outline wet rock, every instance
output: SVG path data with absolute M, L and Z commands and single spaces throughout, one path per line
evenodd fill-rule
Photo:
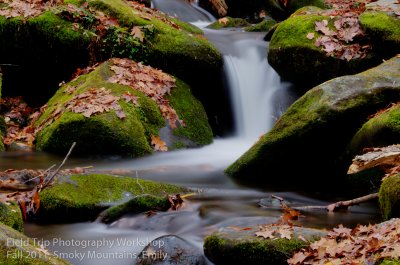
M 270 132 L 261 137 L 257 143 L 232 165 L 225 170 L 228 174 L 238 179 L 272 183 L 301 184 L 305 185 L 320 184 L 324 182 L 331 176 L 345 175 L 353 157 L 344 156 L 347 147 L 352 137 L 366 120 L 368 116 L 385 106 L 400 99 L 400 58 L 395 57 L 377 67 L 356 75 L 340 77 L 324 83 L 312 89 L 295 102 L 277 122 Z
M 60 259 L 52 254 L 47 250 L 37 245 L 37 241 L 35 242 L 34 240 L 27 237 L 23 234 L 3 224 L 0 224 L 0 245 L 2 246 L 0 249 L 0 264 L 8 264 L 12 265 L 16 264 L 33 265 L 69 265 L 70 263 L 66 261 Z
M 232 226 L 221 228 L 216 232 L 206 237 L 204 245 L 204 251 L 207 258 L 217 265 L 226 265 L 230 264 L 247 265 L 269 264 L 271 265 L 282 264 L 287 264 L 286 260 L 296 251 L 307 246 L 312 242 L 327 234 L 321 230 L 298 227 L 294 227 L 293 235 L 291 239 L 281 238 L 267 239 L 254 235 L 259 230 L 259 226 L 253 226 L 248 226 L 244 229 L 240 229 L 240 227 Z M 305 241 L 299 238 L 300 235 Z
M 149 245 L 145 247 L 139 255 L 137 265 L 173 265 L 177 264 L 194 265 L 201 265 L 206 264 L 205 259 L 201 250 L 187 241 L 177 236 L 173 235 L 167 235 L 154 239 Z
M 382 183 L 379 192 L 379 201 L 382 217 L 386 220 L 395 217 L 400 217 L 400 174 L 398 174 L 385 178 Z
M 226 17 L 222 19 L 224 20 L 218 20 L 211 24 L 206 27 L 212 29 L 231 28 L 238 28 L 245 27 L 250 25 L 250 23 L 246 21 L 247 20 L 240 18 Z
M 165 192 L 171 194 L 180 193 L 184 193 L 187 189 L 170 184 L 166 184 L 145 180 L 107 175 L 90 174 L 88 175 L 76 175 L 60 177 L 52 187 L 47 188 L 41 192 L 41 206 L 38 217 L 38 221 L 45 222 L 67 222 L 92 220 L 96 218 L 99 213 L 110 207 L 120 205 L 110 212 L 108 216 L 119 216 L 128 210 L 134 213 L 142 211 L 146 211 L 165 207 Z M 136 200 L 134 204 L 130 203 L 124 204 L 131 199 L 144 194 L 157 197 L 150 202 L 143 197 L 143 200 Z
M 246 31 L 249 32 L 268 32 L 275 26 L 277 22 L 273 19 L 269 17 L 266 17 L 260 22 L 254 25 L 249 26 L 243 29 Z
M 27 152 L 32 151 L 32 147 L 24 143 L 18 142 L 14 142 L 16 141 L 12 142 L 8 147 L 8 150 L 13 151 L 22 151 Z

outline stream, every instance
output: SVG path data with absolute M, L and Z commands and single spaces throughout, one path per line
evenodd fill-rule
M 202 248 L 204 236 L 223 226 L 247 226 L 253 224 L 262 224 L 281 216 L 279 206 L 270 208 L 263 207 L 270 203 L 269 199 L 271 194 L 283 197 L 293 205 L 297 206 L 312 205 L 325 205 L 345 198 L 327 192 L 330 187 L 326 187 L 317 192 L 299 192 L 288 190 L 283 187 L 278 190 L 266 187 L 251 188 L 240 185 L 225 175 L 223 170 L 247 150 L 258 138 L 272 127 L 275 121 L 298 96 L 290 83 L 282 82 L 277 74 L 267 63 L 267 42 L 263 42 L 264 33 L 250 33 L 234 30 L 214 30 L 204 29 L 205 35 L 224 55 L 225 74 L 231 97 L 235 124 L 234 134 L 228 137 L 215 139 L 213 144 L 201 148 L 160 153 L 147 157 L 136 159 L 122 159 L 117 157 L 101 158 L 69 158 L 66 167 L 85 166 L 94 166 L 98 170 L 123 169 L 136 170 L 140 178 L 182 185 L 199 190 L 199 194 L 190 198 L 185 208 L 178 211 L 161 212 L 148 218 L 144 214 L 128 215 L 109 225 L 93 222 L 66 224 L 40 225 L 31 223 L 25 224 L 25 233 L 29 236 L 50 243 L 48 248 L 75 265 L 109 264 L 122 265 L 134 264 L 131 258 L 137 256 L 147 243 L 160 236 L 172 234 L 177 235 Z M 379 221 L 379 215 L 373 203 L 367 203 L 360 206 L 353 206 L 350 211 L 331 214 L 324 212 L 310 212 L 300 219 L 298 224 L 310 227 L 330 228 L 340 224 L 353 227 L 356 223 L 367 224 Z M 11 168 L 46 168 L 61 161 L 63 157 L 42 153 L 6 152 L 0 155 L 0 170 Z M 200 27 L 211 23 L 212 19 L 209 14 L 181 0 L 154 0 L 154 6 L 171 15 L 179 17 Z M 99 246 L 88 246 L 83 243 L 88 240 L 99 241 Z M 121 254 L 117 258 L 113 253 Z

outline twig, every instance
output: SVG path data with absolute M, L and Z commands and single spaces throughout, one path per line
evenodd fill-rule
M 39 192 L 40 191 L 49 185 L 49 184 L 54 178 L 58 173 L 69 157 L 76 144 L 76 142 L 73 142 L 73 143 L 64 159 L 60 165 L 53 174 L 49 176 L 47 181 L 45 180 L 43 185 L 39 188 Z
M 139 182 L 138 176 L 138 172 L 136 170 L 136 182 L 141 189 L 143 194 L 145 192 L 143 187 L 142 186 Z
M 364 202 L 375 199 L 379 197 L 379 193 L 372 193 L 374 194 L 369 194 L 364 196 L 349 200 L 336 202 L 329 205 L 323 206 L 316 206 L 314 205 L 308 206 L 290 207 L 293 209 L 302 211 L 313 210 L 325 210 L 329 212 L 333 212 L 339 210 L 347 210 L 350 206 L 357 205 Z M 280 197 L 273 195 L 270 196 L 282 202 L 284 199 Z

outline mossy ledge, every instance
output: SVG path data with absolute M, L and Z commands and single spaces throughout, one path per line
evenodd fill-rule
M 66 261 L 62 260 L 55 256 L 49 253 L 44 249 L 37 245 L 37 240 L 36 242 L 23 234 L 3 224 L 0 224 L 0 264 L 5 265 L 70 265 L 70 263 Z
M 129 200 L 136 196 L 146 194 L 164 199 L 158 201 L 160 205 L 152 204 L 148 204 L 146 199 L 137 204 L 135 208 L 131 207 L 129 210 L 133 212 L 143 211 L 160 208 L 164 209 L 165 205 L 165 192 L 171 194 L 188 192 L 188 190 L 184 188 L 169 184 L 160 183 L 151 181 L 126 177 L 96 174 L 90 174 L 88 175 L 81 175 L 63 176 L 51 187 L 44 190 L 41 194 L 41 206 L 38 217 L 40 222 L 69 222 L 93 220 L 102 211 L 112 206 L 116 206 Z
M 78 142 L 74 154 L 113 154 L 137 157 L 152 153 L 150 144 L 152 135 L 160 135 L 160 129 L 166 126 L 166 122 L 156 104 L 146 95 L 127 86 L 108 82 L 109 78 L 114 74 L 110 68 L 113 64 L 109 61 L 100 65 L 92 72 L 62 86 L 53 97 L 49 100 L 47 109 L 36 122 L 36 127 L 49 118 L 54 110 L 61 107 L 64 112 L 58 119 L 44 127 L 37 135 L 36 144 L 37 149 L 58 153 L 66 153 L 73 142 Z M 204 109 L 200 102 L 192 95 L 189 86 L 177 79 L 176 85 L 168 96 L 172 107 L 176 110 L 179 118 L 185 120 L 186 126 L 173 129 L 167 128 L 169 135 L 169 147 L 173 147 L 176 142 L 185 143 L 184 147 L 208 144 L 212 142 L 212 132 Z M 111 90 L 112 95 L 119 96 L 125 92 L 129 92 L 138 97 L 138 106 L 126 102 L 122 99 L 118 101 L 126 116 L 123 120 L 119 119 L 113 110 L 88 117 L 64 109 L 63 104 L 77 95 L 85 92 L 92 88 L 104 88 Z M 65 91 L 70 87 L 75 87 L 73 94 Z
M 261 137 L 259 141 L 235 162 L 225 170 L 228 174 L 238 179 L 272 183 L 277 182 L 304 184 L 309 185 L 309 180 L 315 180 L 314 184 L 323 183 L 330 176 L 344 176 L 353 157 L 343 156 L 347 146 L 352 137 L 366 120 L 368 116 L 391 103 L 400 100 L 400 58 L 395 57 L 376 67 L 357 75 L 340 77 L 324 83 L 312 89 L 295 102 L 277 122 L 270 132 Z
M 23 232 L 24 228 L 23 227 L 24 222 L 22 216 L 21 210 L 16 202 L 6 203 L 0 202 L 0 222 L 20 232 Z
M 204 247 L 205 254 L 211 261 L 217 265 L 227 265 L 231 264 L 246 265 L 256 265 L 260 264 L 281 265 L 287 264 L 287 260 L 291 257 L 294 252 L 306 247 L 312 242 L 319 239 L 327 233 L 320 230 L 298 227 L 294 228 L 294 234 L 292 239 L 266 239 L 255 236 L 255 231 L 258 231 L 258 227 L 250 227 L 245 231 L 234 231 L 228 228 L 222 228 L 222 231 L 211 234 L 205 238 Z M 298 238 L 299 234 L 306 238 L 307 242 Z

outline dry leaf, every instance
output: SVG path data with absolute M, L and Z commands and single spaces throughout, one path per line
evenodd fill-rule
M 151 143 L 154 149 L 154 150 L 159 151 L 168 151 L 168 148 L 165 142 L 161 140 L 159 136 L 156 136 L 152 135 L 151 138 Z

